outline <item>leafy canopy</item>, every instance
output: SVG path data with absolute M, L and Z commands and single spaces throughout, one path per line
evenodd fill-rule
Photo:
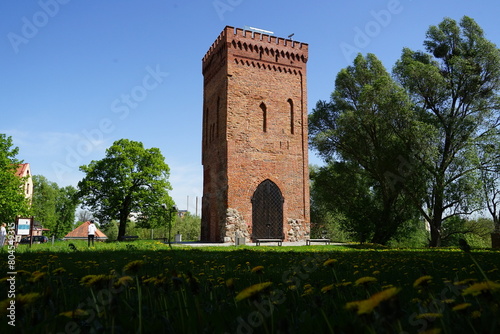
M 142 143 L 125 139 L 120 139 L 107 149 L 105 158 L 80 167 L 86 175 L 83 180 L 78 183 L 79 195 L 83 204 L 91 209 L 102 224 L 115 219 L 120 221 L 118 239 L 125 235 L 127 220 L 131 212 L 138 213 L 153 225 L 165 222 L 165 210 L 160 206 L 165 203 L 169 208 L 174 204 L 167 191 L 172 189 L 168 180 L 169 174 L 169 167 L 165 162 L 163 156 L 158 148 L 145 149 Z

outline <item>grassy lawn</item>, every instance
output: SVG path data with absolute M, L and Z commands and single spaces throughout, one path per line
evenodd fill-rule
M 320 245 L 289 247 L 255 246 L 204 247 L 200 248 L 176 245 L 170 250 L 168 245 L 152 241 L 137 241 L 126 243 L 96 243 L 95 247 L 88 248 L 86 242 L 72 242 L 77 250 L 71 250 L 68 242 L 18 247 L 15 253 L 15 275 L 9 275 L 7 246 L 1 252 L 2 291 L 15 291 L 15 331 L 8 323 L 12 298 L 5 293 L 0 297 L 1 333 L 280 333 L 415 333 L 419 332 L 464 333 L 500 333 L 500 251 L 476 250 L 466 253 L 458 249 L 395 249 L 365 246 L 326 246 Z

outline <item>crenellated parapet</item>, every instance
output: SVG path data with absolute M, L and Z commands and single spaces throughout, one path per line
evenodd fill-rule
M 288 73 L 297 73 L 302 72 L 308 59 L 308 44 L 249 30 L 227 26 L 225 28 L 211 46 L 203 58 L 202 62 L 203 70 L 203 74 L 210 77 L 209 73 L 206 72 L 208 68 L 214 69 L 213 62 L 221 63 L 228 62 L 239 64 L 245 64 L 261 68 Z M 226 59 L 226 55 L 231 59 Z

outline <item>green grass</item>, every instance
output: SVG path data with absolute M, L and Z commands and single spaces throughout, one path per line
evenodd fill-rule
M 469 254 L 457 249 L 393 249 L 372 245 L 328 246 L 320 245 L 289 247 L 260 246 L 196 247 L 174 245 L 173 249 L 162 243 L 150 241 L 137 241 L 122 243 L 97 243 L 90 249 L 85 241 L 74 241 L 76 251 L 70 249 L 67 242 L 18 247 L 16 251 L 16 332 L 37 333 L 149 333 L 153 332 L 190 333 L 369 333 L 416 332 L 435 329 L 445 333 L 495 333 L 499 331 L 500 251 L 476 250 Z M 9 290 L 7 261 L 3 261 L 0 267 L 6 277 L 1 282 L 2 290 Z M 0 332 L 11 329 L 3 313 Z M 5 311 L 10 299 L 0 299 L 0 313 Z M 476 283 L 487 281 L 491 282 L 480 290 Z M 6 260 L 8 255 L 5 246 L 0 255 Z M 412 286 L 419 277 L 423 281 L 418 287 Z M 466 293 L 472 289 L 474 294 Z

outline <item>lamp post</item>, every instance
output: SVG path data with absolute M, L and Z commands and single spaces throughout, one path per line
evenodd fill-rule
M 171 234 L 172 222 L 173 214 L 177 212 L 178 210 L 176 205 L 174 205 L 169 209 L 167 211 L 167 206 L 166 204 L 162 204 L 163 209 L 164 209 L 169 213 L 168 228 L 168 243 L 170 248 L 172 248 L 171 243 Z

